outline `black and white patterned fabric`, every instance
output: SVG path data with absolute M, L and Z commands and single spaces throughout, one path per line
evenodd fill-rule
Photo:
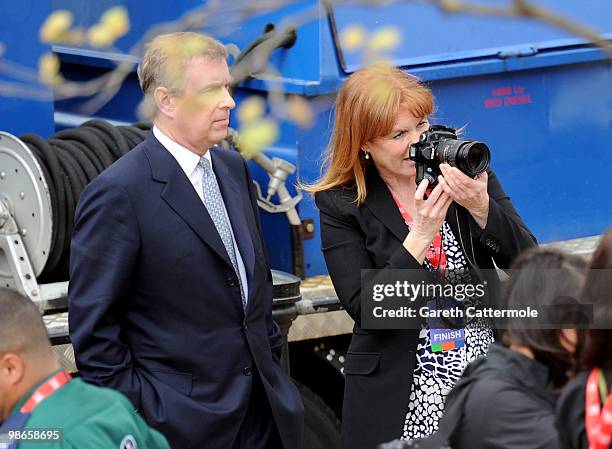
M 465 346 L 448 351 L 435 353 L 431 348 L 430 335 L 428 327 L 421 327 L 417 349 L 417 360 L 414 371 L 410 397 L 402 435 L 402 439 L 413 439 L 426 437 L 438 429 L 438 423 L 443 413 L 445 398 L 461 375 L 466 366 L 477 358 L 486 354 L 489 346 L 493 339 L 493 333 L 489 324 L 482 320 L 469 323 L 465 329 Z M 451 275 L 468 267 L 465 257 L 449 225 L 444 221 L 442 228 L 442 237 L 443 247 L 446 253 L 447 271 Z M 437 270 L 426 260 L 424 265 L 431 271 Z M 446 279 L 450 282 L 456 282 L 460 279 Z

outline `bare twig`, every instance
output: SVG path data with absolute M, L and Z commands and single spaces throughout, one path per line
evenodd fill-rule
M 66 81 L 54 86 L 55 99 L 63 99 L 87 96 L 94 96 L 82 106 L 80 112 L 87 115 L 95 113 L 109 101 L 118 91 L 129 74 L 133 72 L 136 62 L 142 54 L 145 43 L 157 35 L 177 31 L 198 30 L 209 24 L 216 14 L 224 14 L 223 33 L 230 33 L 242 22 L 256 15 L 267 13 L 298 1 L 262 0 L 247 3 L 241 0 L 210 0 L 205 5 L 192 9 L 176 20 L 154 25 L 145 34 L 131 49 L 123 61 L 113 70 L 92 80 L 81 82 Z M 590 28 L 559 15 L 552 11 L 533 4 L 527 0 L 510 0 L 505 6 L 494 6 L 472 3 L 460 0 L 326 0 L 329 5 L 357 5 L 380 6 L 408 2 L 429 4 L 447 13 L 500 17 L 515 19 L 526 18 L 546 23 L 587 40 L 605 51 L 612 57 L 612 43 Z M 0 82 L 0 95 L 22 95 L 28 98 L 47 99 L 46 88 L 41 90 L 36 71 L 0 59 L 0 72 L 33 85 Z M 274 82 L 278 77 L 268 64 L 270 56 L 275 48 L 273 39 L 259 46 L 243 60 L 239 67 L 233 67 L 233 75 L 240 79 L 260 73 L 262 78 Z M 277 28 L 281 35 L 290 27 L 298 28 L 302 24 L 317 18 L 319 13 L 316 5 L 289 17 L 281 22 Z M 271 89 L 275 91 L 280 87 L 270 85 Z M 233 46 L 232 53 L 237 53 Z
M 462 13 L 485 16 L 534 19 L 546 23 L 575 35 L 586 39 L 603 50 L 612 58 L 612 42 L 605 39 L 595 31 L 578 23 L 557 14 L 553 11 L 530 3 L 526 0 L 512 0 L 511 3 L 504 7 L 498 7 L 479 4 L 466 3 L 459 0 L 430 0 L 435 4 L 444 12 L 457 14 Z

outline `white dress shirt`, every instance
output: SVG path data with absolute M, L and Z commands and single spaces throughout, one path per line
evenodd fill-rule
M 186 175 L 204 205 L 204 194 L 202 186 L 203 168 L 199 165 L 200 157 L 198 155 L 174 141 L 166 135 L 157 127 L 153 125 L 153 134 L 157 139 L 170 153 L 176 160 Z M 226 207 L 222 197 L 222 204 L 225 217 L 230 226 L 231 233 L 237 261 L 239 273 L 245 297 L 245 301 L 248 301 L 248 285 L 246 271 L 234 234 Z M 214 167 L 209 150 L 203 155 L 210 163 L 214 174 Z

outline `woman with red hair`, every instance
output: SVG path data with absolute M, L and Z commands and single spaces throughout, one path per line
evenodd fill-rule
M 427 436 L 436 430 L 446 395 L 469 362 L 486 353 L 494 334 L 486 323 L 465 328 L 464 343 L 441 353 L 432 347 L 428 325 L 411 330 L 368 330 L 361 327 L 361 269 L 407 269 L 415 274 L 424 270 L 432 273 L 484 269 L 505 268 L 519 252 L 537 242 L 521 219 L 492 171 L 488 170 L 473 179 L 448 164 L 442 164 L 437 186 L 428 192 L 428 181 L 417 186 L 415 162 L 408 157 L 410 148 L 429 127 L 429 117 L 435 108 L 431 91 L 415 78 L 397 69 L 382 64 L 359 70 L 349 77 L 337 95 L 333 134 L 326 158 L 326 170 L 319 181 L 305 188 L 314 193 L 320 212 L 322 247 L 331 279 L 340 300 L 356 323 L 345 365 L 346 382 L 343 410 L 343 447 L 347 449 L 369 449 L 400 436 L 409 439 Z

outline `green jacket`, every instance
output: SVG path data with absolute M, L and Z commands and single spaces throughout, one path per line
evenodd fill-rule
M 117 391 L 88 384 L 79 379 L 74 379 L 41 402 L 33 411 L 23 430 L 44 430 L 59 429 L 61 433 L 61 441 L 42 442 L 40 438 L 36 441 L 21 440 L 17 449 L 170 449 L 168 442 L 162 434 L 148 426 L 141 416 L 136 413 L 128 399 Z M 33 391 L 56 371 L 44 379 L 22 398 L 12 412 L 17 412 L 29 397 Z

